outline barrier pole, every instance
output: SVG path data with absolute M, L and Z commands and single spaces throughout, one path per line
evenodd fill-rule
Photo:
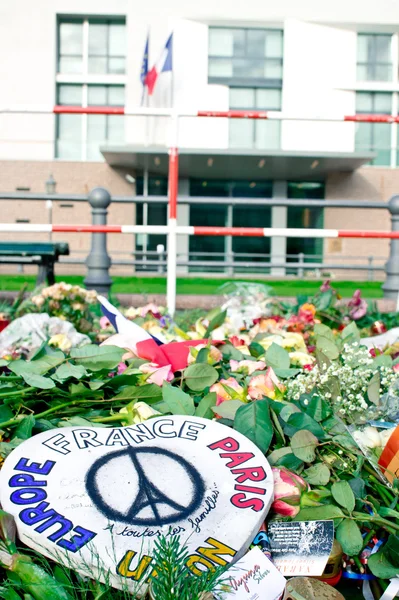
M 177 223 L 177 211 L 178 179 L 179 175 L 178 168 L 178 117 L 177 113 L 173 113 L 171 120 L 171 140 L 169 152 L 168 189 L 168 226 L 169 230 L 168 234 L 167 251 L 167 306 L 169 314 L 173 317 L 176 307 L 177 245 L 177 233 L 176 229 Z

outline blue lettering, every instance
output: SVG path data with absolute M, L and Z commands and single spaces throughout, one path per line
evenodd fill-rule
M 96 533 L 79 526 L 76 526 L 73 531 L 79 534 L 72 537 L 70 541 L 66 540 L 61 540 L 56 544 L 62 547 L 71 552 L 76 552 L 93 539 L 97 535 Z
M 47 499 L 47 492 L 39 488 L 23 488 L 13 492 L 10 497 L 10 499 L 13 503 L 18 505 L 31 504 Z M 29 498 L 24 496 L 29 495 Z
M 48 475 L 56 463 L 53 461 L 47 460 L 42 466 L 38 463 L 34 463 L 34 462 L 29 465 L 27 464 L 29 459 L 25 458 L 21 458 L 18 462 L 14 469 L 15 470 L 43 475 Z
M 9 481 L 9 487 L 21 487 L 25 486 L 36 487 L 43 487 L 47 485 L 46 481 L 36 481 L 32 475 L 28 474 L 19 474 L 11 477 Z

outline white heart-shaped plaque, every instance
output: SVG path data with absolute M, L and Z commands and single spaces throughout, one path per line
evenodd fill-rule
M 118 587 L 136 589 L 151 576 L 151 551 L 156 537 L 178 534 L 190 551 L 188 565 L 194 573 L 236 560 L 243 555 L 265 518 L 273 497 L 273 478 L 270 466 L 261 451 L 243 435 L 217 422 L 195 417 L 166 416 L 153 419 L 137 425 L 115 429 L 74 427 L 44 432 L 29 439 L 16 448 L 6 460 L 0 473 L 0 499 L 4 510 L 15 516 L 20 540 L 41 553 L 82 573 Z

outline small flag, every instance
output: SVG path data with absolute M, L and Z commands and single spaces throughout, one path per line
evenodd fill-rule
M 146 79 L 147 80 L 148 73 L 149 69 L 149 34 L 147 34 L 146 44 L 145 46 L 143 58 L 142 63 L 140 78 L 143 86 L 147 85 Z
M 135 343 L 148 340 L 154 340 L 159 346 L 163 343 L 138 325 L 128 319 L 114 306 L 103 296 L 99 295 L 98 299 L 101 305 L 102 311 L 105 317 L 107 317 L 117 333 L 131 336 L 132 340 Z
M 167 41 L 164 49 L 159 59 L 148 73 L 146 80 L 149 95 L 152 95 L 153 92 L 160 73 L 174 70 L 173 69 L 173 32 L 169 37 Z

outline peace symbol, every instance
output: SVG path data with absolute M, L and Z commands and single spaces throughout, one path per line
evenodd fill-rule
M 176 522 L 185 519 L 199 507 L 205 495 L 205 484 L 200 474 L 195 467 L 182 457 L 165 449 L 151 447 L 145 447 L 138 449 L 130 447 L 125 449 L 107 454 L 93 463 L 86 476 L 86 490 L 93 503 L 100 512 L 110 520 L 125 522 L 131 525 L 160 526 Z M 138 492 L 130 508 L 125 513 L 117 510 L 108 504 L 103 498 L 99 484 L 98 475 L 100 468 L 117 459 L 128 457 L 138 477 Z M 151 479 L 157 477 L 157 472 L 147 474 L 142 464 L 147 454 L 156 454 L 159 459 L 159 469 L 162 470 L 162 456 L 171 459 L 183 468 L 192 485 L 191 499 L 187 505 L 177 502 L 161 491 Z M 159 509 L 162 505 L 170 508 L 174 512 L 165 516 L 160 513 Z M 140 513 L 148 508 L 146 515 L 151 512 L 153 516 L 139 517 Z M 121 489 L 119 494 L 123 495 L 125 490 Z

